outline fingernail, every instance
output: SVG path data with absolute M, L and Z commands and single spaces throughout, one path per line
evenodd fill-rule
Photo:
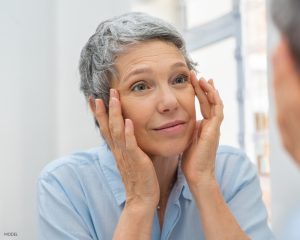
M 128 130 L 129 124 L 129 119 L 125 119 L 125 130 Z
M 115 91 L 112 87 L 110 90 L 110 95 L 111 99 L 113 97 L 115 97 Z
M 95 99 L 94 101 L 96 110 L 98 110 L 98 99 Z
M 117 100 L 115 97 L 112 97 L 110 102 L 111 106 L 116 106 Z

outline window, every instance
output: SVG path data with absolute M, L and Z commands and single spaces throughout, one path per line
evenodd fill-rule
M 187 24 L 187 28 L 190 28 L 204 24 L 221 16 L 226 14 L 231 11 L 232 7 L 232 0 L 210 0 L 209 3 L 205 0 L 186 0 L 185 3 L 186 8 Z

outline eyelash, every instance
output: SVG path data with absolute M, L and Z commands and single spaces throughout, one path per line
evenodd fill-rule
M 136 83 L 131 87 L 131 91 L 136 92 L 138 92 L 145 91 L 145 90 L 150 88 L 147 84 L 147 83 L 143 81 L 140 81 Z M 184 84 L 188 82 L 188 76 L 182 74 L 177 76 L 170 82 L 174 85 L 180 84 Z M 184 79 L 184 82 L 176 83 L 176 80 L 180 79 L 178 78 Z M 138 87 L 143 85 L 144 89 L 135 89 Z
M 182 74 L 177 76 L 176 76 L 174 80 L 173 79 L 172 84 L 184 84 L 188 82 L 188 76 Z M 177 78 L 178 79 L 181 78 L 182 79 L 183 77 L 184 81 L 185 82 L 176 83 Z
M 131 87 L 131 91 L 138 92 L 146 90 L 148 88 L 149 88 L 145 82 L 143 81 L 139 81 L 141 82 L 138 82 Z M 142 85 L 146 88 L 141 90 L 136 90 L 137 87 L 140 86 Z

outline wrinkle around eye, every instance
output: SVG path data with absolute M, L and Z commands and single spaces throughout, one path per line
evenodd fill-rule
M 142 92 L 148 89 L 150 89 L 149 85 L 145 82 L 144 81 L 140 81 L 136 83 L 135 83 L 130 87 L 131 91 L 136 92 Z
M 184 74 L 179 74 L 181 75 L 178 75 L 172 80 L 172 84 L 175 85 L 182 85 L 186 84 L 190 82 L 189 76 L 188 76 Z M 183 80 L 181 82 L 177 82 L 178 78 L 179 79 Z

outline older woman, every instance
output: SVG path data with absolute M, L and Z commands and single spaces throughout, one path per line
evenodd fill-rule
M 129 13 L 101 23 L 82 51 L 80 62 L 81 88 L 88 101 L 106 144 L 95 149 L 77 153 L 50 163 L 43 171 L 39 180 L 39 218 L 41 239 L 205 239 L 272 239 L 272 235 L 267 225 L 267 213 L 262 201 L 259 183 L 254 166 L 250 163 L 243 153 L 230 147 L 218 147 L 220 125 L 223 118 L 223 107 L 222 102 L 212 80 L 197 79 L 194 72 L 194 64 L 187 55 L 182 37 L 172 26 L 160 20 L 141 13 Z M 196 122 L 195 111 L 195 95 L 199 101 L 203 118 L 202 122 Z

